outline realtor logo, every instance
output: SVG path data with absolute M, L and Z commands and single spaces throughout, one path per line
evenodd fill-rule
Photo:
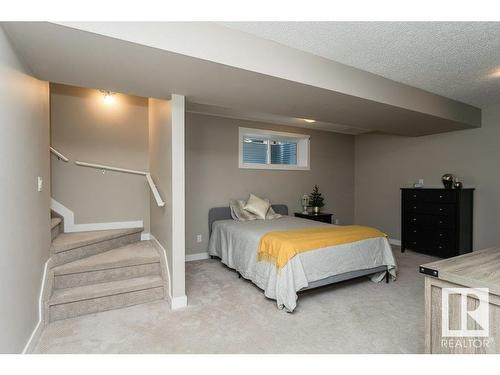
M 489 337 L 489 288 L 442 288 L 442 337 Z M 450 296 L 458 295 L 459 310 L 453 309 L 453 314 L 459 315 L 459 326 L 450 328 Z

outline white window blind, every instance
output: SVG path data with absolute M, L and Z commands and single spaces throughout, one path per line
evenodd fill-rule
M 243 145 L 243 162 L 246 164 L 272 164 L 297 165 L 297 142 L 286 141 L 284 142 L 280 141 L 245 138 Z
M 284 133 L 258 129 L 240 128 L 240 159 L 239 164 L 241 168 L 276 169 L 309 169 L 309 136 L 292 133 Z
M 268 160 L 268 142 L 264 140 L 253 139 L 249 138 L 245 138 L 243 146 L 243 159 L 244 163 L 261 164 L 267 164 Z
M 272 164 L 276 164 L 297 165 L 297 142 L 278 142 L 274 141 L 270 143 L 270 154 L 271 158 L 270 163 Z

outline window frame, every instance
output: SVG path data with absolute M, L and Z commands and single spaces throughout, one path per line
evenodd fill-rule
M 239 144 L 239 149 L 238 164 L 240 169 L 259 169 L 282 170 L 310 170 L 310 136 L 305 134 L 281 132 L 262 129 L 239 127 L 239 136 L 238 140 Z M 276 141 L 290 141 L 297 142 L 297 164 L 292 165 L 288 164 L 270 164 L 248 163 L 243 163 L 243 146 L 244 138 L 253 138 Z M 270 152 L 270 147 L 268 147 L 268 152 Z

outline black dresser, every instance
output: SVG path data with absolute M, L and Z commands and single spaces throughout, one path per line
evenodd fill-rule
M 426 188 L 422 189 L 408 188 L 402 188 L 402 237 L 401 250 L 409 249 L 424 253 L 446 258 L 472 252 L 473 190 L 468 188 L 452 190 L 444 189 L 434 189 Z
M 307 219 L 326 223 L 331 224 L 332 222 L 332 214 L 326 213 L 303 213 L 295 212 L 293 216 Z

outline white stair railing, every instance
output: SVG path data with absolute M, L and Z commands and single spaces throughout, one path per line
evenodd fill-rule
M 60 159 L 64 161 L 64 162 L 68 162 L 69 160 L 68 158 L 51 146 L 50 147 L 50 152 L 52 153 Z
M 81 166 L 93 168 L 103 170 L 107 170 L 120 172 L 124 173 L 141 175 L 145 176 L 147 172 L 128 169 L 121 168 L 105 165 L 90 163 L 79 161 L 75 161 L 75 164 Z
M 161 199 L 161 197 L 153 180 L 150 174 L 151 173 L 146 173 L 146 178 L 152 192 L 154 196 L 158 206 L 161 207 L 165 206 L 165 202 Z
M 90 163 L 79 161 L 75 161 L 75 164 L 79 166 L 94 168 L 96 169 L 114 171 L 124 173 L 140 175 L 145 176 L 152 193 L 159 207 L 164 207 L 165 203 L 162 199 L 156 186 L 149 172 L 127 169 L 106 165 Z

